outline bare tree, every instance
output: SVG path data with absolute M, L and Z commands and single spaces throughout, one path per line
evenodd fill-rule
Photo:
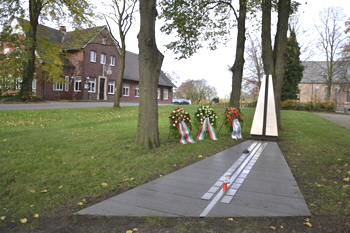
M 320 74 L 323 78 L 323 80 L 327 87 L 326 100 L 329 101 L 331 96 L 332 85 L 335 81 L 335 79 L 343 70 L 343 65 L 340 61 L 342 57 L 341 54 L 342 48 L 345 38 L 345 30 L 344 26 L 345 16 L 341 7 L 329 7 L 320 12 L 319 17 L 319 25 L 315 25 L 318 35 L 318 39 L 316 45 L 320 52 L 320 55 L 324 58 L 326 62 L 326 66 L 320 66 L 321 74 Z
M 122 82 L 124 74 L 125 68 L 126 46 L 126 36 L 128 32 L 132 25 L 133 18 L 133 14 L 135 11 L 135 7 L 138 0 L 112 0 L 112 4 L 106 5 L 112 9 L 112 13 L 108 15 L 104 14 L 108 25 L 111 32 L 110 24 L 108 22 L 107 17 L 113 21 L 118 27 L 120 54 L 121 54 L 120 63 L 120 67 L 117 80 L 114 101 L 114 107 L 120 107 L 120 101 Z
M 243 81 L 243 88 L 253 96 L 254 100 L 258 95 L 261 84 L 261 78 L 263 77 L 264 73 L 262 58 L 261 52 L 262 48 L 261 47 L 261 43 L 258 37 L 254 34 L 253 35 L 249 34 L 248 35 L 249 40 L 246 49 L 246 63 Z

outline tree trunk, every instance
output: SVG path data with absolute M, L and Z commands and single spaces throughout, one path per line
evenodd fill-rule
M 271 74 L 273 78 L 275 100 L 277 123 L 279 129 L 282 129 L 281 117 L 280 113 L 281 99 L 281 93 L 284 77 L 286 62 L 286 53 L 287 36 L 289 15 L 290 15 L 291 4 L 290 0 L 279 0 L 278 5 L 278 19 L 276 36 L 275 37 L 274 50 L 272 50 L 271 29 L 271 0 L 263 0 L 262 3 L 262 57 L 264 65 L 265 74 L 267 75 Z
M 245 63 L 244 56 L 244 51 L 246 38 L 245 35 L 246 27 L 245 29 L 246 13 L 247 9 L 246 8 L 246 0 L 240 0 L 239 3 L 240 7 L 239 11 L 238 24 L 238 29 L 236 49 L 236 56 L 234 64 L 231 69 L 232 73 L 232 90 L 230 100 L 230 106 L 240 109 L 241 86 L 243 73 L 244 61 Z
M 120 42 L 122 43 L 121 52 L 120 69 L 118 75 L 116 86 L 114 101 L 114 105 L 112 105 L 116 108 L 120 108 L 120 100 L 122 88 L 122 84 L 125 68 L 125 59 L 126 55 L 125 44 L 125 38 L 124 41 Z
M 156 5 L 156 0 L 140 0 L 140 31 L 138 35 L 139 51 L 140 100 L 139 105 L 138 125 L 136 143 L 151 149 L 160 146 L 158 126 L 158 111 L 157 92 L 159 76 L 164 56 L 159 51 L 156 44 L 155 35 L 155 22 L 157 14 Z
M 37 30 L 39 17 L 42 7 L 41 1 L 29 0 L 29 4 L 30 24 L 29 29 L 26 35 L 26 43 L 25 41 L 26 52 L 25 67 L 24 65 L 23 75 L 20 93 L 20 97 L 25 100 L 29 100 L 32 95 L 32 82 L 34 78 L 34 75 L 36 67 L 35 61 L 36 61 L 35 53 L 37 40 Z
M 261 34 L 262 44 L 262 57 L 265 74 L 266 76 L 270 75 L 274 76 L 274 63 L 272 46 L 271 33 L 271 0 L 263 0 L 262 3 L 262 30 Z
M 291 6 L 291 0 L 279 0 L 278 5 L 278 15 L 277 32 L 275 37 L 274 56 L 275 72 L 274 85 L 274 89 L 276 112 L 277 123 L 279 129 L 282 129 L 281 116 L 280 112 L 281 106 L 281 94 L 284 78 L 285 70 L 287 62 L 287 57 L 286 50 L 287 40 L 288 24 Z

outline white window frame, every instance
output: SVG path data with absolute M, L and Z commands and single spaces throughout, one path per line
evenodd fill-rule
M 135 97 L 139 97 L 139 96 L 140 92 L 139 94 L 140 89 L 139 91 L 139 87 L 137 84 L 135 87 Z
M 160 88 L 157 88 L 157 99 L 160 99 Z
M 168 100 L 168 92 L 169 94 L 168 89 L 163 89 L 163 98 L 164 100 Z
M 53 91 L 63 91 L 63 83 L 59 82 L 55 82 L 53 85 Z
M 90 62 L 96 62 L 97 52 L 95 51 L 90 51 Z
M 104 36 L 102 39 L 102 44 L 106 44 L 107 40 L 106 36 L 105 38 Z
M 66 83 L 65 86 L 65 92 L 68 92 L 69 90 L 69 85 L 71 85 Z M 69 76 L 65 76 L 65 81 L 68 82 L 69 82 Z
M 97 92 L 96 91 L 96 78 L 89 78 L 88 76 L 87 80 L 88 78 L 88 85 L 89 87 L 88 92 L 93 93 Z
M 116 57 L 112 55 L 110 57 L 110 66 L 115 66 L 115 63 Z
M 75 76 L 74 79 L 74 92 L 81 92 L 82 86 L 82 77 L 80 76 Z
M 109 81 L 108 82 L 108 94 L 114 94 L 115 92 L 115 81 L 111 80 Z
M 106 64 L 106 56 L 107 58 L 106 54 L 102 53 L 101 52 L 100 59 L 100 64 Z
M 130 94 L 130 84 L 123 84 L 123 96 L 129 96 Z

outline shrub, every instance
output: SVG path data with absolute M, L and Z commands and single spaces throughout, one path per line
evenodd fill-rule
M 325 110 L 326 111 L 331 111 L 331 112 L 335 111 L 336 105 L 337 104 L 333 101 L 326 101 L 322 103 Z
M 310 111 L 314 110 L 314 103 L 310 101 L 311 102 L 309 102 L 304 105 L 304 109 L 308 111 Z
M 287 100 L 283 102 L 282 103 L 281 108 L 287 110 L 296 109 L 296 105 L 299 103 L 295 100 L 288 99 L 290 100 Z

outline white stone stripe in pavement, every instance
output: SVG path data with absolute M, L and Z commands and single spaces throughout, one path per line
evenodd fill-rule
M 240 158 L 228 169 L 208 191 L 208 192 L 201 197 L 205 200 L 210 200 L 214 195 L 213 199 L 205 208 L 200 214 L 199 217 L 205 217 L 223 196 L 224 196 L 221 202 L 226 203 L 230 203 L 235 194 L 240 186 L 244 181 L 247 176 L 255 163 L 264 149 L 266 147 L 267 143 L 258 142 L 254 142 L 248 149 L 250 151 L 249 155 L 246 153 L 242 154 Z M 222 185 L 225 180 L 227 175 L 230 175 L 230 184 L 227 191 L 222 189 Z M 217 193 L 218 189 L 220 191 Z M 215 192 L 216 194 L 214 197 Z

